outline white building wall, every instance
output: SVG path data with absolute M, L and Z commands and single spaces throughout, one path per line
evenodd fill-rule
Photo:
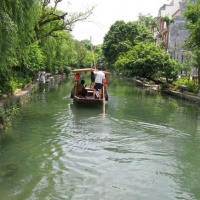
M 185 2 L 185 0 L 172 0 L 170 4 L 166 5 L 165 3 L 165 9 L 163 9 L 160 11 L 160 15 L 161 17 L 168 16 L 171 20 L 176 13 L 179 14 L 177 15 L 181 14 L 176 12 L 180 9 L 180 4 L 181 2 Z

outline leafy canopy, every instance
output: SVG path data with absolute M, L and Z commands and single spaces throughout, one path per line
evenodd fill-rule
M 125 23 L 125 22 L 121 20 L 122 21 L 116 21 L 111 27 L 108 33 L 105 35 L 103 45 L 102 47 L 103 53 L 108 62 L 112 64 L 116 61 L 120 53 L 126 52 L 130 50 L 131 50 L 133 46 L 134 46 L 140 42 L 153 42 L 154 40 L 153 35 L 150 31 L 145 25 L 137 23 L 138 22 L 131 22 Z
M 139 43 L 129 51 L 125 53 L 120 55 L 118 60 L 115 63 L 115 65 L 124 75 L 129 77 L 138 76 L 151 79 L 156 77 L 159 73 L 160 76 L 162 74 L 169 78 L 173 77 L 175 72 L 175 69 L 178 64 L 177 62 L 171 59 L 170 58 L 169 54 L 164 51 L 162 48 L 151 43 Z
M 193 52 L 195 61 L 196 61 L 196 65 L 198 69 L 198 83 L 200 86 L 200 61 L 199 57 L 200 53 L 200 32 L 200 0 L 195 0 L 197 1 L 189 1 L 186 5 L 186 10 L 184 13 L 184 15 L 188 21 L 187 29 L 188 28 L 190 32 L 190 37 L 188 38 L 187 45 Z

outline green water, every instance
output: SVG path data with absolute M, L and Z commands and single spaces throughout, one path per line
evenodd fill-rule
M 14 119 L 13 127 L 8 131 L 9 137 L 3 142 L 0 151 L 0 200 L 7 200 L 176 200 L 200 200 L 200 107 L 182 100 L 164 96 L 151 91 L 138 88 L 116 79 L 109 86 L 109 100 L 104 106 L 83 107 L 75 105 L 69 97 L 72 86 L 72 82 L 65 82 L 60 85 L 56 85 L 33 96 L 32 100 L 21 110 L 20 115 Z

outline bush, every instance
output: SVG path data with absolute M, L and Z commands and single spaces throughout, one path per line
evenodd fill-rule
M 200 87 L 196 81 L 195 80 L 191 80 L 187 78 L 189 77 L 183 77 L 179 79 L 177 79 L 174 83 L 174 85 L 178 87 L 180 85 L 186 85 L 187 87 L 187 91 L 191 92 L 195 94 L 197 94 L 200 88 Z

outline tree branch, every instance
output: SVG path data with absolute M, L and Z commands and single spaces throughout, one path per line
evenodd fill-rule
M 65 16 L 69 14 L 67 13 L 65 13 L 61 15 L 58 15 L 54 13 L 49 14 L 55 17 L 49 18 L 47 19 L 43 21 L 44 20 L 41 20 L 38 22 L 39 26 L 40 27 L 50 22 L 60 20 L 64 20 Z
M 93 6 L 90 10 L 89 8 L 84 12 L 78 12 L 70 14 L 67 12 L 63 12 L 56 9 L 58 4 L 59 3 L 63 1 L 61 0 L 54 0 L 54 7 L 50 7 L 49 5 L 53 2 L 50 0 L 42 0 L 42 14 L 36 26 L 35 25 L 36 39 L 32 42 L 43 39 L 49 36 L 53 36 L 53 32 L 65 30 L 72 31 L 72 29 L 75 23 L 81 21 L 85 21 L 93 12 L 94 8 Z M 46 30 L 45 25 L 47 25 L 50 24 L 49 29 L 50 30 Z

